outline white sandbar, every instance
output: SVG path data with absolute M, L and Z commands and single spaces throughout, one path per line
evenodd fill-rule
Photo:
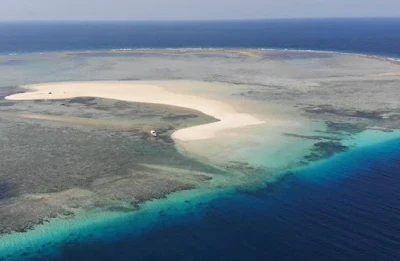
M 29 92 L 14 94 L 5 98 L 9 100 L 29 100 L 52 99 L 65 99 L 79 97 L 94 97 L 112 99 L 131 102 L 138 102 L 169 105 L 187 108 L 199 111 L 220 120 L 217 122 L 186 128 L 176 131 L 172 136 L 175 140 L 185 141 L 198 140 L 212 138 L 219 132 L 231 129 L 254 125 L 267 123 L 249 114 L 238 112 L 229 105 L 219 101 L 201 97 L 171 92 L 167 91 L 162 85 L 162 81 L 156 84 L 151 84 L 147 82 L 135 81 L 102 81 L 96 82 L 73 82 L 47 83 L 22 86 L 24 88 L 29 90 Z M 270 120 L 268 124 L 276 124 L 275 120 Z

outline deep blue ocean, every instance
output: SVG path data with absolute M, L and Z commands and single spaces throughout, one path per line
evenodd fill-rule
M 166 218 L 142 234 L 128 233 L 137 226 L 126 224 L 126 235 L 113 240 L 103 241 L 90 240 L 65 243 L 61 248 L 60 256 L 51 260 L 260 260 L 339 261 L 400 261 L 400 138 L 369 147 L 352 150 L 311 166 L 289 172 L 282 180 L 257 191 L 239 191 L 222 197 L 183 215 Z M 5 23 L 0 23 L 0 54 L 72 50 L 102 50 L 130 48 L 179 48 L 183 47 L 204 48 L 228 48 L 232 47 L 325 50 L 371 54 L 392 57 L 400 57 L 400 18 L 385 19 L 274 20 L 266 21 L 184 22 L 111 22 Z M 48 260 L 39 254 L 36 260 Z
M 180 48 L 184 47 L 203 48 L 264 48 L 322 50 L 350 52 L 400 57 L 400 18 L 372 19 L 365 18 L 363 19 L 310 19 L 247 21 L 201 22 L 60 22 L 53 23 L 47 22 L 18 22 L 0 23 L 0 53 L 41 52 L 67 50 L 100 50 L 134 48 Z
M 83 243 L 68 243 L 62 248 L 61 257 L 55 260 L 223 260 L 348 261 L 400 261 L 400 139 L 377 145 L 348 152 L 314 166 L 291 172 L 281 181 L 257 191 L 238 191 L 234 194 L 213 201 L 205 207 L 198 205 L 199 209 L 178 217 L 164 218 L 153 228 L 138 236 L 132 230 L 129 234 L 129 221 L 126 227 L 126 235 L 112 242 L 90 241 Z M 131 226 L 136 227 L 132 220 Z

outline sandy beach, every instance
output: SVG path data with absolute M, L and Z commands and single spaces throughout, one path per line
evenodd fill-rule
M 239 112 L 231 106 L 223 102 L 202 97 L 183 94 L 168 91 L 163 85 L 162 80 L 156 84 L 137 81 L 105 81 L 101 82 L 75 82 L 49 83 L 21 86 L 29 92 L 14 94 L 5 98 L 9 100 L 32 100 L 55 99 L 65 99 L 79 97 L 92 97 L 114 99 L 124 101 L 171 105 L 196 110 L 220 120 L 218 122 L 201 125 L 183 129 L 176 131 L 172 136 L 175 140 L 184 141 L 189 141 L 206 139 L 214 137 L 218 133 L 232 129 L 261 124 L 269 124 L 274 126 L 282 124 L 294 124 L 292 123 L 273 119 L 261 120 L 254 116 L 243 112 Z

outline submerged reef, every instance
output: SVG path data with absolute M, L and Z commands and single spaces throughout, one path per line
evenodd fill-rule
M 195 188 L 199 185 L 210 180 L 212 175 L 221 171 L 184 156 L 177 151 L 169 135 L 177 128 L 214 121 L 214 119 L 198 112 L 169 106 L 129 103 L 123 103 L 118 101 L 89 98 L 75 98 L 75 99 L 52 101 L 33 101 L 19 102 L 1 109 L 0 114 L 1 149 L 0 202 L 0 233 L 15 231 L 24 231 L 51 218 L 62 215 L 74 215 L 76 210 L 83 209 L 90 211 L 132 211 L 138 208 L 142 202 L 163 197 L 173 192 Z M 155 138 L 149 135 L 149 129 L 156 127 L 159 137 Z M 169 119 L 176 116 L 175 120 Z
M 347 151 L 349 149 L 348 147 L 343 145 L 339 142 L 331 141 L 327 141 L 329 142 L 318 142 L 314 144 L 313 148 L 310 153 L 303 158 L 309 162 L 312 161 L 316 161 L 321 159 L 328 158 L 334 155 L 334 154 Z
M 170 134 L 179 129 L 216 121 L 216 119 L 195 111 L 171 106 L 126 102 L 88 97 L 82 97 L 60 100 L 12 101 L 3 99 L 8 95 L 25 91 L 17 86 L 35 83 L 70 81 L 121 80 L 163 80 L 180 79 L 201 82 L 203 90 L 188 86 L 179 90 L 171 83 L 171 90 L 195 95 L 199 93 L 216 100 L 238 100 L 238 112 L 242 109 L 240 101 L 256 104 L 251 111 L 262 118 L 287 116 L 294 121 L 299 120 L 301 131 L 295 127 L 278 129 L 282 141 L 298 142 L 300 153 L 289 143 L 280 149 L 278 142 L 256 139 L 267 132 L 267 127 L 256 134 L 243 150 L 255 148 L 260 159 L 268 162 L 279 161 L 280 166 L 291 167 L 305 164 L 332 156 L 350 149 L 343 140 L 352 138 L 367 130 L 390 132 L 400 128 L 399 86 L 400 78 L 386 73 L 399 71 L 399 66 L 384 60 L 371 60 L 367 57 L 330 53 L 259 50 L 179 50 L 146 50 L 111 52 L 48 53 L 38 56 L 28 54 L 1 56 L 3 72 L 0 76 L 0 232 L 23 231 L 57 216 L 74 217 L 79 210 L 96 212 L 107 211 L 130 212 L 138 209 L 144 201 L 165 197 L 172 192 L 197 188 L 224 176 L 223 185 L 232 185 L 231 173 L 240 173 L 240 182 L 262 181 L 253 177 L 273 176 L 268 167 L 251 164 L 241 153 L 242 147 L 231 146 L 231 142 L 242 134 L 227 134 L 227 154 L 238 154 L 236 158 L 225 160 L 225 153 L 215 154 L 222 162 L 218 167 L 199 157 L 188 157 L 183 150 L 179 150 Z M 272 154 L 259 150 L 263 142 L 267 142 Z M 275 115 L 269 105 L 285 109 Z M 160 135 L 156 138 L 148 134 L 153 128 Z M 206 84 L 218 82 L 218 88 L 211 88 Z

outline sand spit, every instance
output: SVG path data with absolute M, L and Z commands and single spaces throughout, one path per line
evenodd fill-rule
M 234 108 L 229 105 L 216 100 L 195 96 L 170 92 L 163 88 L 161 80 L 157 85 L 138 81 L 105 81 L 101 82 L 77 82 L 49 83 L 23 86 L 28 92 L 12 95 L 5 98 L 9 100 L 31 100 L 54 99 L 66 99 L 78 97 L 93 97 L 113 99 L 132 102 L 138 102 L 169 105 L 187 108 L 199 111 L 211 116 L 219 120 L 218 122 L 187 128 L 179 130 L 173 134 L 173 138 L 182 141 L 198 140 L 212 138 L 218 133 L 231 129 L 266 123 L 275 125 L 285 123 L 277 120 L 263 121 L 249 114 L 243 113 L 238 113 Z

